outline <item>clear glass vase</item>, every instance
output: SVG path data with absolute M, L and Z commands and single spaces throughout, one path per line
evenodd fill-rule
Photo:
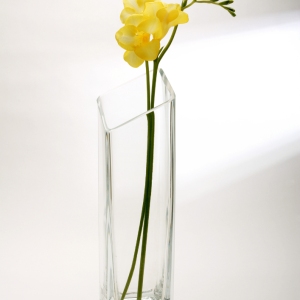
M 100 300 L 140 299 L 145 300 L 173 300 L 174 216 L 175 176 L 175 94 L 163 71 L 159 70 L 158 80 L 156 87 L 155 105 L 153 109 L 147 111 L 146 75 L 142 76 L 98 98 L 99 116 L 99 222 L 100 244 Z M 150 188 L 145 186 L 149 179 L 146 175 L 147 171 L 150 175 Z M 149 139 L 153 149 L 152 155 L 149 155 Z M 150 193 L 151 197 L 145 202 L 145 193 Z

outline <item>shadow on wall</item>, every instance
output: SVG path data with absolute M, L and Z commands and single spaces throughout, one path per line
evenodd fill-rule
M 261 150 L 261 154 L 252 157 L 247 160 L 242 160 L 228 167 L 218 171 L 212 172 L 209 174 L 201 176 L 183 184 L 179 182 L 177 198 L 183 203 L 198 201 L 213 193 L 219 192 L 223 194 L 223 190 L 226 189 L 232 190 L 233 186 L 237 187 L 244 182 L 256 184 L 261 184 L 267 180 L 269 180 L 271 185 L 276 176 L 283 182 L 281 183 L 289 181 L 298 193 L 298 197 L 300 201 L 300 139 L 295 139 L 279 146 Z M 263 173 L 266 173 L 266 178 L 259 179 Z M 273 188 L 279 188 L 278 184 Z
M 203 193 L 196 199 L 196 193 L 189 188 L 185 187 L 185 191 L 190 191 L 195 195 L 190 195 L 194 201 L 178 203 L 176 226 L 176 271 L 178 282 L 175 283 L 177 299 L 195 299 L 195 293 L 202 299 L 229 299 L 233 300 L 248 299 L 264 300 L 269 299 L 282 299 L 296 300 L 300 298 L 299 282 L 300 264 L 299 258 L 300 248 L 300 140 L 245 163 L 245 166 L 262 166 L 252 173 L 235 181 L 233 180 L 226 186 Z M 189 285 L 194 287 L 191 294 L 184 287 L 186 283 L 179 280 L 181 274 L 189 274 Z M 200 190 L 204 182 L 198 182 Z M 235 168 L 241 169 L 245 168 L 241 165 Z

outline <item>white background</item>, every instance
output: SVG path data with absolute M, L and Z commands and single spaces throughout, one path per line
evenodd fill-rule
M 234 18 L 220 8 L 209 5 L 193 6 L 189 11 L 190 23 L 180 26 L 177 36 L 162 65 L 177 95 L 177 191 L 175 300 L 253 300 L 300 300 L 300 43 L 300 1 L 238 0 L 234 5 L 238 16 Z M 113 36 L 121 25 L 118 18 L 122 7 L 121 0 L 50 0 L 0 0 L 0 300 L 87 300 L 98 299 L 97 180 L 97 112 L 96 99 L 98 95 L 144 72 L 143 68 L 132 69 L 122 60 L 123 50 L 117 46 Z

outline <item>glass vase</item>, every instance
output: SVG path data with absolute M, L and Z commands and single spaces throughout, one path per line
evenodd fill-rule
M 99 118 L 99 223 L 100 245 L 100 300 L 119 300 L 124 299 L 151 300 L 173 300 L 174 215 L 175 179 L 175 94 L 161 68 L 157 77 L 155 103 L 153 109 L 147 110 L 146 75 L 137 78 L 98 98 Z M 147 192 L 149 196 L 147 202 L 145 199 Z

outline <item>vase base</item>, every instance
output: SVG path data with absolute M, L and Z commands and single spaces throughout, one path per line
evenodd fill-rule
M 142 296 L 141 300 L 163 300 L 162 298 L 156 298 L 156 297 L 152 295 L 150 296 Z M 126 296 L 124 300 L 137 300 L 137 297 L 135 296 Z M 171 299 L 167 299 L 165 298 L 164 300 L 169 300 Z
M 152 291 L 154 290 L 145 291 L 142 293 L 142 297 L 141 300 L 163 300 L 162 298 L 161 291 L 159 294 L 156 288 L 154 292 Z M 123 300 L 138 300 L 137 295 L 137 293 L 128 293 L 125 297 L 125 299 Z M 163 299 L 166 300 L 171 300 L 169 299 Z
M 158 299 L 154 297 L 150 297 L 146 296 L 148 297 L 142 297 L 141 300 L 158 300 Z M 123 300 L 137 300 L 137 298 L 135 297 L 125 297 L 125 299 Z

